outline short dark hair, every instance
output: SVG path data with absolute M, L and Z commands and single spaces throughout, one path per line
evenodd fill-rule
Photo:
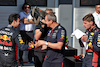
M 96 4 L 95 7 L 98 5 L 100 5 L 100 4 Z
M 30 10 L 31 8 L 31 7 L 30 3 L 27 3 L 25 2 L 22 7 L 22 10 L 24 10 L 25 5 L 29 5 Z
M 20 15 L 15 13 L 14 14 L 10 14 L 8 20 L 10 25 L 13 21 L 14 19 L 16 22 L 19 17 L 20 19 Z
M 85 21 L 89 21 L 87 22 L 93 21 L 93 26 L 95 23 L 94 18 L 92 14 L 93 13 L 91 13 L 87 14 L 86 16 L 84 16 L 82 20 Z

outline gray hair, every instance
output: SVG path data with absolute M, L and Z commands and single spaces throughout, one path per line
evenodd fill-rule
M 48 14 L 47 15 L 47 20 L 50 20 L 48 21 L 53 20 L 51 21 L 56 22 L 56 18 L 55 14 L 51 13 L 50 13 Z
M 52 9 L 48 9 L 48 8 L 44 11 L 52 11 L 53 13 L 53 10 Z

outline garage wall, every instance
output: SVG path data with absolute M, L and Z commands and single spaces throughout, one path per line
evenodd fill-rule
M 74 0 L 73 3 L 73 31 L 77 29 L 79 29 L 83 31 L 84 33 L 85 31 L 85 27 L 84 29 L 82 19 L 86 14 L 90 13 L 93 13 L 95 10 L 96 9 L 92 6 L 83 6 L 85 7 L 81 6 L 80 5 L 80 0 Z M 73 40 L 73 47 L 77 49 L 78 49 L 78 54 L 81 54 L 81 49 L 82 49 L 79 44 L 78 40 L 74 37 Z M 85 53 L 85 49 L 83 49 L 83 53 Z

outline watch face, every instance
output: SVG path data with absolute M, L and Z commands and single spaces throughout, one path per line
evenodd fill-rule
M 44 43 L 47 45 L 48 45 L 48 42 Z

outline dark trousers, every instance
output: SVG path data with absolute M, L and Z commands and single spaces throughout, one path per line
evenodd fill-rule
M 43 62 L 46 54 L 46 51 L 44 52 L 37 50 L 39 51 L 34 51 L 34 55 L 35 67 L 42 67 Z
M 93 56 L 92 58 L 92 53 L 87 53 L 86 51 L 86 54 L 83 60 L 82 67 L 92 67 L 92 60 Z
M 43 66 L 41 67 L 64 67 L 64 63 L 62 62 L 51 62 L 53 61 L 49 62 L 45 60 L 43 63 Z
M 1 62 L 0 60 L 0 67 L 18 67 L 16 63 L 17 62 L 9 63 L 8 64 L 9 60 L 8 60 L 4 62 Z
M 10 66 L 4 65 L 0 65 L 0 67 L 19 67 L 16 65 L 12 66 L 14 65 Z
M 22 38 L 26 45 L 29 43 L 27 42 L 33 41 L 34 37 L 33 38 L 34 34 L 33 32 L 20 31 L 20 33 L 22 37 Z M 28 61 L 31 62 L 32 60 L 33 55 L 34 57 L 34 50 L 29 50 L 28 53 Z M 22 55 L 23 57 L 23 50 L 22 52 L 19 48 L 19 61 L 23 61 Z

